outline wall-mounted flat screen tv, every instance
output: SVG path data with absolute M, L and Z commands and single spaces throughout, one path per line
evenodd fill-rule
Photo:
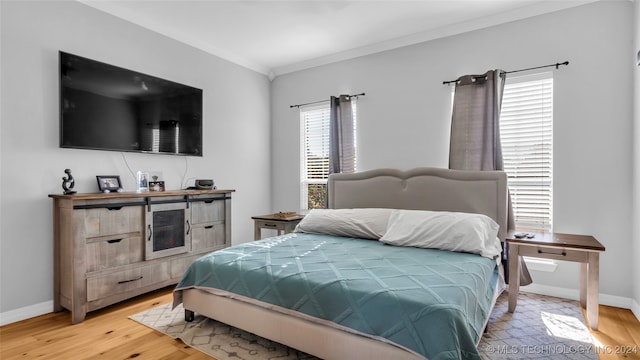
M 100 62 L 60 51 L 59 56 L 60 82 L 60 148 L 73 148 L 197 156 L 202 156 L 202 90 L 182 84 Z

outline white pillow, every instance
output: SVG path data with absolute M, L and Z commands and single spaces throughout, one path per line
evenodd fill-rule
M 403 246 L 408 246 L 474 253 L 490 258 L 498 256 L 501 252 L 501 245 L 497 236 L 499 225 L 493 220 L 487 216 L 478 214 L 451 212 L 442 212 L 411 210 L 392 210 L 386 232 L 379 241 L 389 244 Z
M 300 232 L 332 235 L 336 236 L 373 239 L 378 240 L 385 233 L 391 209 L 365 208 L 359 209 L 312 209 L 296 227 L 295 232 Z

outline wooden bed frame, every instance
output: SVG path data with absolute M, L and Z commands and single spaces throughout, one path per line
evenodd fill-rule
M 507 228 L 507 175 L 502 171 L 467 171 L 432 168 L 417 168 L 412 170 L 380 169 L 351 174 L 332 174 L 328 181 L 328 203 L 330 208 L 389 208 L 480 213 L 489 216 L 500 225 L 499 238 L 503 242 Z M 369 360 L 373 358 L 402 359 L 425 359 L 422 355 L 390 342 L 346 330 L 337 329 L 326 324 L 324 320 L 290 315 L 291 310 L 284 310 L 269 304 L 217 295 L 204 289 L 189 289 L 183 291 L 183 302 L 186 317 L 192 317 L 195 312 L 324 359 L 358 359 Z

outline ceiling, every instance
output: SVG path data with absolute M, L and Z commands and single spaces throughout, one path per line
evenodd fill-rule
M 261 73 L 274 77 L 286 73 L 469 31 L 584 4 L 596 0 L 405 0 L 332 1 L 305 0 L 289 1 L 261 0 L 244 1 L 235 0 L 77 0 L 83 3 Z

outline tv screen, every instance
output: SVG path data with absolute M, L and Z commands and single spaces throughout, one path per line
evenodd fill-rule
M 196 88 L 67 53 L 59 52 L 60 78 L 60 147 L 150 153 L 202 156 L 202 90 Z

